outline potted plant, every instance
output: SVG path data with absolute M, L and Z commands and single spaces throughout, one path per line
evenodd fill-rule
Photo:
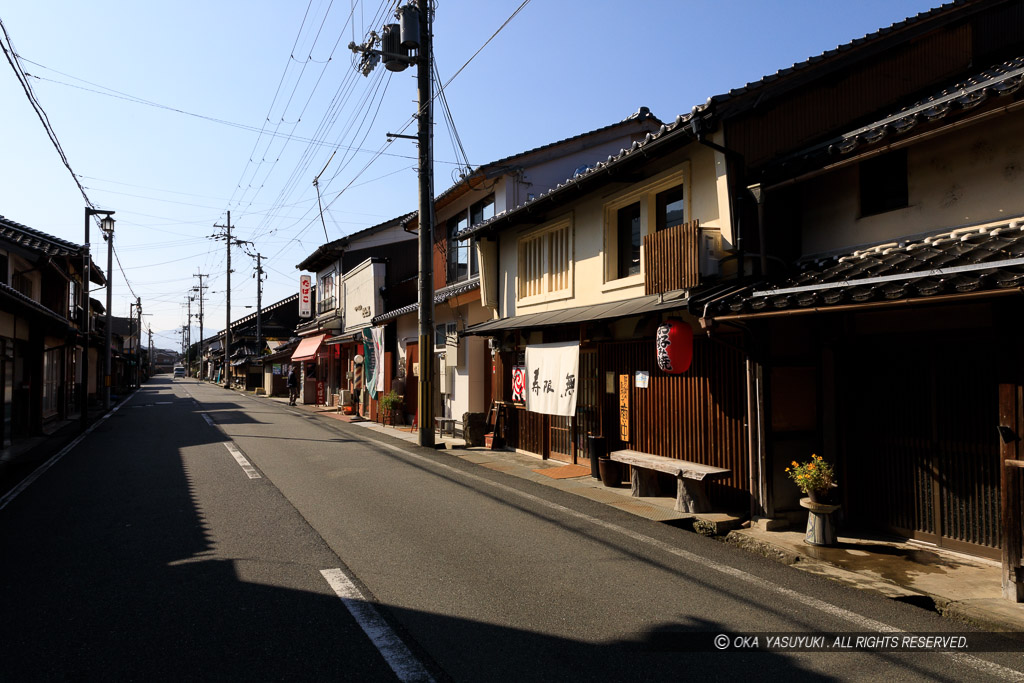
M 785 470 L 801 491 L 807 495 L 813 503 L 825 503 L 832 489 L 837 486 L 832 465 L 816 454 L 812 454 L 811 460 L 803 463 L 793 462 Z
M 397 391 L 392 390 L 385 394 L 382 394 L 379 400 L 383 413 L 382 417 L 385 423 L 395 424 L 395 409 L 403 403 L 404 399 Z

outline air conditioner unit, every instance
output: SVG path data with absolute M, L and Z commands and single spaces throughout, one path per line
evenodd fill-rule
M 340 397 L 340 405 L 347 405 L 351 403 L 351 391 L 347 389 L 341 389 L 339 393 Z

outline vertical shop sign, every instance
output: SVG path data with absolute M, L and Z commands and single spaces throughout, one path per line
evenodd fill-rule
M 619 376 L 619 420 L 620 440 L 626 444 L 629 440 L 629 400 L 630 378 L 628 374 L 623 374 Z
M 311 301 L 311 276 L 307 275 L 301 275 L 299 286 L 299 317 L 304 318 L 308 318 L 312 316 Z

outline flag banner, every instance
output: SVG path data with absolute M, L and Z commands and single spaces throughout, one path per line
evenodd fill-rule
M 378 369 L 377 357 L 372 332 L 370 328 L 363 328 L 362 333 L 364 340 L 364 357 L 363 364 L 364 370 L 365 386 L 368 391 L 370 398 L 376 399 L 377 393 L 377 380 L 376 380 Z
M 526 409 L 532 412 L 569 417 L 575 414 L 577 400 L 576 393 L 576 379 L 578 374 L 579 354 L 579 342 L 562 342 L 527 346 L 525 355 L 526 367 Z
M 376 392 L 383 393 L 385 389 L 384 382 L 385 382 L 384 347 L 384 327 L 380 326 L 373 328 L 372 332 L 373 340 L 373 348 L 376 361 L 375 365 L 376 371 L 376 384 L 375 388 Z

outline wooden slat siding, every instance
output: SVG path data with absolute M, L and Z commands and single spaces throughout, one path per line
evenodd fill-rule
M 857 346 L 856 361 L 851 362 L 849 423 L 852 475 L 847 498 L 851 511 L 850 520 L 870 520 L 875 526 L 938 544 L 942 547 L 995 557 L 1001 542 L 1001 476 L 998 443 L 992 429 L 998 418 L 998 386 L 994 378 L 998 359 L 978 355 L 963 363 L 948 362 L 957 348 L 952 340 L 909 340 L 888 336 L 885 344 Z
M 510 432 L 513 442 L 508 444 L 513 448 L 540 455 L 544 454 L 545 433 L 546 429 L 545 415 L 527 411 L 525 407 L 517 406 L 514 411 L 514 424 L 510 425 Z
M 695 288 L 699 283 L 699 221 L 693 221 L 647 235 L 643 237 L 645 294 L 649 295 L 677 290 Z
M 648 389 L 638 389 L 631 378 L 631 426 L 629 442 L 618 440 L 616 425 L 605 424 L 605 435 L 612 434 L 607 450 L 629 449 L 729 469 L 730 476 L 708 484 L 708 492 L 713 506 L 746 510 L 750 502 L 748 458 L 745 434 L 745 412 L 746 408 L 744 360 L 739 351 L 698 338 L 695 342 L 693 366 L 686 374 L 668 375 L 657 370 L 653 340 L 606 343 L 599 347 L 600 376 L 609 371 L 634 377 L 636 370 L 648 370 L 651 374 Z M 605 394 L 604 414 L 616 416 L 617 396 Z

